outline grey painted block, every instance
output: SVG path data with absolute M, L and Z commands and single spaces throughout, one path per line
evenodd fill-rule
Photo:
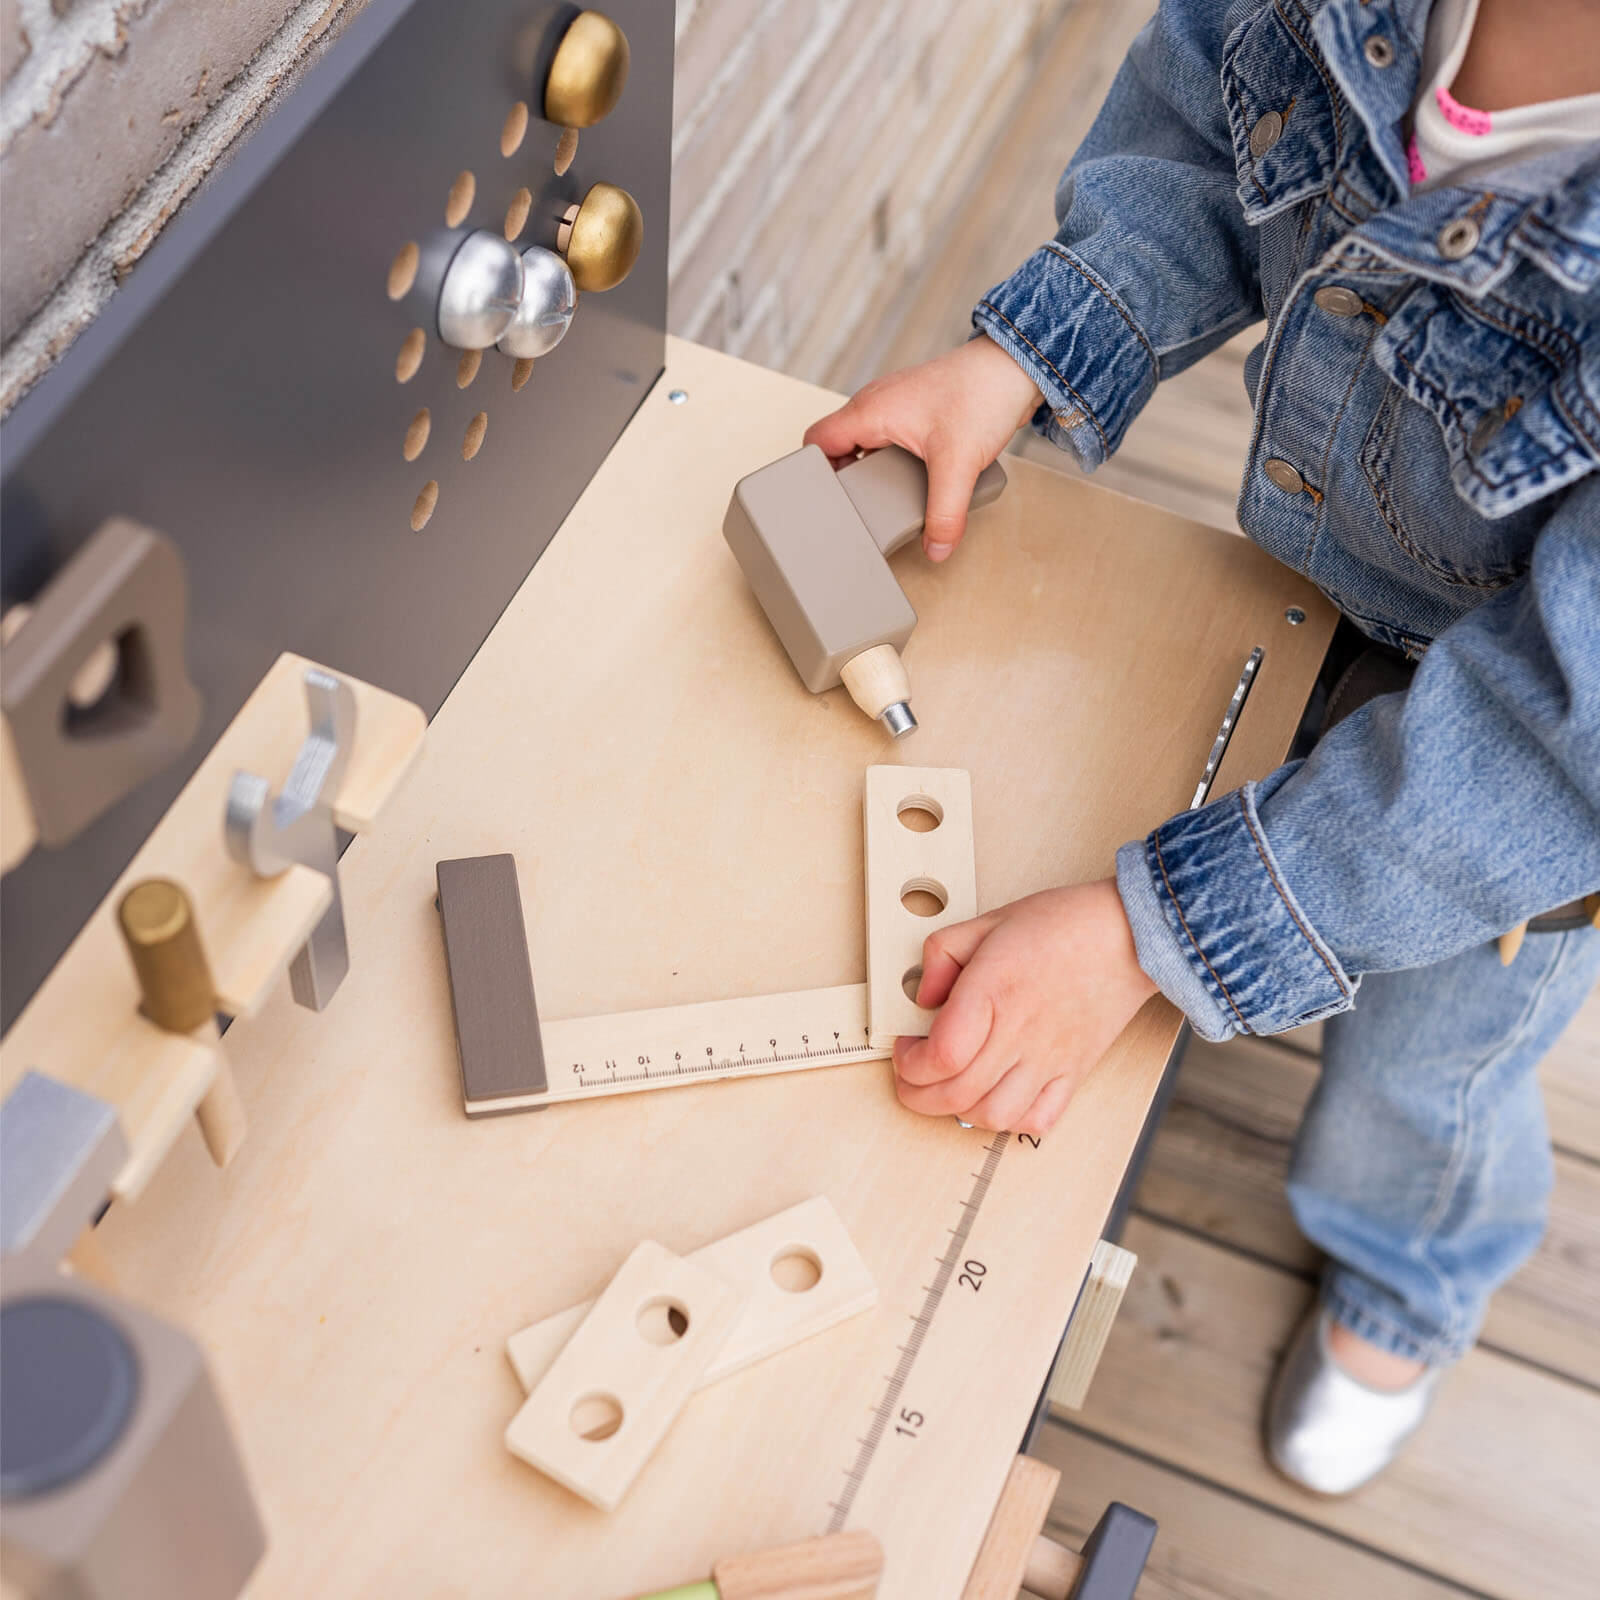
M 505 1105 L 506 1100 L 544 1091 L 547 1079 L 515 862 L 510 854 L 438 861 L 436 877 L 459 1054 L 464 1108 L 470 1117 L 523 1108 Z

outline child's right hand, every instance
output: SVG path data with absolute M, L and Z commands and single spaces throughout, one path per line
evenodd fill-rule
M 922 547 L 930 560 L 941 561 L 949 556 L 964 535 L 968 505 L 979 473 L 992 462 L 1042 401 L 1042 395 L 1024 370 L 998 345 L 983 335 L 944 355 L 869 383 L 841 408 L 811 425 L 803 442 L 817 445 L 838 465 L 858 452 L 896 444 L 920 457 L 927 465 L 930 484 Z

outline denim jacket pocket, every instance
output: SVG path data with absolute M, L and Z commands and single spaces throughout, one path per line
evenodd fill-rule
M 1329 189 L 1340 143 L 1342 114 L 1332 83 L 1312 44 L 1309 23 L 1295 6 L 1267 6 L 1239 25 L 1229 37 L 1222 58 L 1221 82 L 1237 175 L 1239 200 L 1249 224 L 1257 225 L 1296 204 Z
M 1597 461 L 1566 416 L 1561 389 L 1575 374 L 1581 350 L 1561 330 L 1529 322 L 1504 302 L 1465 304 L 1449 290 L 1420 285 L 1397 310 L 1373 345 L 1374 359 L 1392 382 L 1362 446 L 1361 464 L 1389 533 L 1405 555 L 1448 584 L 1493 590 L 1511 584 L 1526 571 L 1539 532 L 1551 513 L 1550 498 L 1594 470 Z

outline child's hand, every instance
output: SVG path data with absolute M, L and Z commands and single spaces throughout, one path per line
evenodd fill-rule
M 869 383 L 840 409 L 810 426 L 803 442 L 817 445 L 838 465 L 859 450 L 871 450 L 895 443 L 923 459 L 929 470 L 929 494 L 923 537 L 924 552 L 934 562 L 946 559 L 964 534 L 968 506 L 978 475 L 992 462 L 1043 399 L 1023 369 L 998 344 L 981 336 L 940 357 Z
M 1044 891 L 967 922 L 942 929 L 926 939 L 918 1004 L 942 1007 L 926 1040 L 900 1038 L 894 1049 L 897 1090 L 903 1105 L 928 1115 L 955 1115 L 976 1126 L 1042 1135 L 1055 1123 L 1083 1080 L 1156 987 L 1138 965 L 1134 943 L 1114 879 Z

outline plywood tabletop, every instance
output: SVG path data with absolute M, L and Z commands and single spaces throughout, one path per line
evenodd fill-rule
M 1158 1079 L 1178 1018 L 1162 1001 L 1145 1008 L 1041 1149 L 904 1112 L 882 1062 L 603 1099 L 474 1123 L 463 1117 L 433 874 L 438 858 L 511 851 L 517 857 L 540 1012 L 560 1018 L 863 979 L 862 778 L 871 763 L 962 767 L 971 773 L 980 903 L 1109 871 L 1116 847 L 1185 804 L 1248 650 L 1267 655 L 1217 792 L 1276 764 L 1311 684 L 1333 617 L 1314 591 L 1242 541 L 1022 462 L 951 563 L 933 570 L 913 548 L 894 560 L 922 621 L 907 651 L 922 731 L 896 747 L 838 691 L 814 698 L 800 686 L 719 535 L 732 483 L 787 450 L 832 400 L 821 390 L 673 341 L 667 371 L 437 716 L 409 783 L 342 866 L 353 968 L 328 1010 L 316 1016 L 279 995 L 228 1034 L 253 1133 L 230 1170 L 213 1170 L 195 1139 L 175 1149 L 136 1207 L 119 1207 L 100 1230 L 125 1288 L 203 1339 L 236 1422 L 272 1541 L 252 1594 L 616 1597 L 705 1576 L 718 1558 L 819 1533 L 841 1517 L 885 1542 L 885 1597 L 931 1600 L 960 1594 Z M 595 1294 L 643 1237 L 685 1253 L 817 1193 L 831 1198 L 878 1282 L 879 1308 L 696 1395 L 616 1513 L 600 1513 L 510 1456 L 499 1441 L 522 1396 L 503 1349 L 513 1331 Z M 976 1171 L 993 1180 L 961 1249 L 982 1265 L 980 1291 L 953 1284 L 898 1399 L 917 1423 L 887 1436 L 856 1483 L 848 1476 Z

